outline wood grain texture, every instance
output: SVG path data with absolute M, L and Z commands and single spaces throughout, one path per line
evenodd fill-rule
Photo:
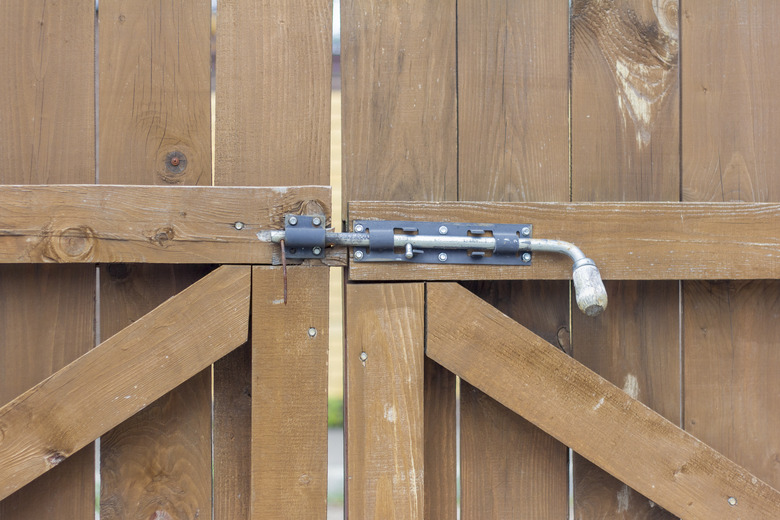
M 672 513 L 683 518 L 776 518 L 780 513 L 780 493 L 570 357 L 456 284 L 429 284 L 427 303 L 427 355 L 535 424 Z M 736 497 L 736 505 L 729 505 L 728 497 Z
M 465 0 L 458 3 L 458 166 L 459 200 L 510 201 L 569 201 L 569 4 L 542 0 L 483 2 Z M 475 388 L 463 382 L 460 393 L 462 518 L 561 518 L 567 516 L 567 448 Z M 555 334 L 560 327 L 568 325 L 568 291 L 565 283 L 471 283 L 468 288 L 502 307 L 533 330 Z M 529 295 L 535 304 L 528 305 Z
M 565 518 L 568 513 L 568 451 L 565 446 L 532 424 L 465 381 L 461 381 L 461 485 L 462 491 L 461 512 L 464 519 L 542 518 Z M 474 282 L 463 284 L 467 288 L 550 342 L 569 353 L 569 288 L 566 282 L 526 282 Z
M 207 0 L 157 1 L 109 0 L 100 4 L 99 67 L 100 160 L 99 179 L 102 184 L 211 185 L 210 76 L 210 4 Z M 101 501 L 109 518 L 138 517 L 147 518 L 152 514 L 178 516 L 211 516 L 212 477 L 210 457 L 211 417 L 211 371 L 200 374 L 160 400 L 153 409 L 114 429 L 101 447 Z M 137 319 L 155 303 L 172 295 L 174 286 L 159 283 L 160 278 L 189 283 L 204 272 L 200 266 L 185 267 L 175 271 L 168 265 L 132 269 L 123 283 L 111 285 L 108 272 L 101 269 L 101 327 L 115 330 L 128 321 Z M 171 235 L 165 226 L 153 235 L 166 243 Z
M 37 476 L 56 466 L 70 455 L 138 411 L 246 340 L 248 331 L 250 271 L 246 266 L 224 266 L 160 306 L 1 408 L 0 413 L 0 497 L 4 498 Z M 190 318 L 186 321 L 179 318 L 185 313 Z
M 571 112 L 572 134 L 572 200 L 679 200 L 680 171 L 679 56 L 678 0 L 575 0 L 572 4 L 571 30 L 572 34 Z
M 457 449 L 457 432 L 456 423 L 457 403 L 455 390 L 457 383 L 455 375 L 426 357 L 424 361 L 424 466 L 425 470 L 424 491 L 424 511 L 423 518 L 454 519 L 458 517 Z
M 217 51 L 216 106 L 216 184 L 286 186 L 293 184 L 328 184 L 329 161 L 332 13 L 331 3 L 314 0 L 294 3 L 270 0 L 255 2 L 224 0 L 219 3 Z
M 680 88 L 678 0 L 577 0 L 572 3 L 571 133 L 572 151 L 572 201 L 680 200 Z M 626 345 L 590 341 L 603 334 L 619 335 L 621 330 L 635 329 L 646 319 L 664 330 L 679 330 L 678 293 L 662 285 L 608 284 L 609 290 L 629 308 L 641 306 L 642 316 L 625 314 L 597 322 L 581 320 L 573 332 L 574 356 L 610 380 L 620 384 L 631 375 L 655 388 L 678 389 L 677 396 L 671 392 L 657 395 L 669 399 L 664 405 L 659 398 L 650 405 L 663 411 L 679 405 L 680 357 L 680 340 L 650 346 L 666 364 L 658 369 L 640 362 L 631 367 L 615 365 L 612 360 L 625 354 Z M 669 517 L 648 501 L 635 499 L 630 490 L 602 471 L 596 471 L 574 458 L 575 515 L 631 519 Z M 630 270 L 639 263 L 634 253 L 626 263 Z M 654 301 L 653 305 L 642 306 L 644 300 Z M 683 249 L 678 241 L 671 249 Z M 633 275 L 618 278 L 637 279 Z
M 348 0 L 341 3 L 341 41 L 343 140 L 343 200 L 453 200 L 457 198 L 457 124 L 455 35 L 456 31 L 455 0 L 426 0 L 412 3 Z
M 780 487 L 780 465 L 778 461 L 780 442 L 777 433 L 780 429 L 780 381 L 778 377 L 780 333 L 780 284 L 776 281 L 752 281 L 748 282 L 686 282 L 685 296 L 685 428 L 775 487 Z
M 210 369 L 206 368 L 171 392 L 158 399 L 101 438 L 101 518 L 117 519 L 136 516 L 143 518 L 158 512 L 180 517 L 203 516 L 210 510 L 208 496 L 202 491 L 210 486 L 210 479 L 204 482 L 203 475 L 210 475 L 211 463 L 210 435 L 202 433 L 211 430 L 210 409 L 211 377 Z M 100 315 L 101 331 L 104 337 L 118 332 L 131 324 L 166 300 L 168 294 L 177 294 L 211 271 L 207 266 L 192 266 L 185 270 L 172 266 L 137 264 L 112 264 L 101 266 L 101 298 L 103 302 Z M 178 319 L 188 321 L 188 314 L 182 313 Z
M 503 223 L 533 223 L 533 237 L 561 239 L 574 243 L 596 262 L 604 279 L 657 280 L 730 278 L 734 279 L 777 278 L 780 274 L 780 263 L 777 251 L 780 246 L 780 208 L 777 204 L 651 203 L 486 203 L 354 202 L 350 204 L 350 219 L 371 219 Z M 522 279 L 567 279 L 571 277 L 571 263 L 563 256 L 536 254 L 530 267 L 440 265 L 367 263 L 351 262 L 349 274 L 352 280 L 427 280 Z
M 780 5 L 774 2 L 684 2 L 682 14 L 684 67 L 683 124 L 683 200 L 737 200 L 749 202 L 775 202 L 780 200 L 780 176 L 770 170 L 777 161 L 776 137 L 780 129 L 776 119 L 780 106 L 773 92 L 780 70 L 775 59 L 780 40 L 770 21 L 780 15 Z M 780 393 L 780 359 L 776 349 L 780 335 L 780 285 L 775 281 L 731 282 L 684 282 L 684 301 L 685 427 L 775 487 L 780 487 L 778 400 Z
M 0 6 L 0 71 L 0 164 L 0 184 L 93 182 L 95 173 L 94 42 L 95 5 L 93 1 L 53 2 L 34 0 L 23 2 L 3 2 Z M 94 299 L 95 275 L 93 266 L 3 266 L 0 271 L 0 404 L 4 404 L 50 375 L 94 346 Z M 56 516 L 77 520 L 94 519 L 94 448 L 87 448 L 42 478 L 0 502 L 0 518 L 31 520 Z
M 252 188 L 133 186 L 18 186 L 0 187 L 0 263 L 34 262 L 86 263 L 105 262 L 168 263 L 271 263 L 279 246 L 258 240 L 258 231 L 283 228 L 285 213 L 305 213 L 328 214 L 330 210 L 330 189 L 325 187 Z M 243 223 L 242 229 L 236 229 L 236 222 Z
M 551 2 L 546 0 L 482 2 L 463 0 L 458 3 L 458 170 L 459 200 L 532 201 L 569 201 L 569 116 L 568 112 L 569 28 L 569 10 L 566 2 Z
M 780 150 L 775 144 L 780 136 L 780 127 L 777 123 L 780 105 L 775 89 L 780 70 L 774 57 L 780 52 L 780 37 L 769 22 L 780 16 L 780 6 L 777 2 L 752 0 L 739 2 L 695 0 L 685 2 L 681 14 L 683 34 L 682 57 L 685 64 L 681 71 L 684 85 L 682 131 L 683 201 L 724 201 L 771 202 L 780 201 L 780 183 L 776 172 L 771 169 L 780 159 Z
M 150 1 L 106 0 L 100 4 L 99 68 L 100 136 L 100 183 L 126 183 L 134 179 L 138 182 L 138 172 L 144 172 L 143 183 L 211 185 L 210 79 L 210 3 L 206 0 L 178 0 Z
M 396 518 L 419 519 L 424 515 L 423 487 L 424 459 L 423 427 L 424 423 L 424 342 L 425 298 L 423 284 L 349 284 L 346 293 L 347 309 L 351 309 L 347 322 L 345 363 L 346 367 L 346 397 L 345 426 L 347 450 L 346 469 L 346 510 L 349 518 L 374 519 Z
M 252 344 L 252 438 L 251 442 L 252 518 L 324 518 L 326 513 L 328 444 L 327 440 L 328 292 L 329 275 L 327 267 L 296 266 L 287 269 L 288 298 L 285 304 L 283 294 L 283 275 L 281 267 L 253 267 Z
M 646 405 L 677 426 L 682 426 L 680 356 L 679 299 L 679 281 L 629 282 L 608 283 L 609 311 L 595 318 L 587 317 L 573 305 L 572 310 L 572 351 L 577 360 L 634 398 Z M 603 517 L 657 519 L 670 517 L 666 511 L 575 453 L 574 489 L 576 516 L 583 518 L 598 518 Z

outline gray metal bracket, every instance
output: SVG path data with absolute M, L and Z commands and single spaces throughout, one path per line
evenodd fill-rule
M 296 215 L 289 214 L 285 216 L 285 254 L 287 258 L 324 258 L 324 254 L 326 243 L 325 217 L 316 216 Z
M 355 247 L 353 258 L 360 262 L 392 262 L 449 264 L 515 265 L 520 266 L 531 264 L 531 253 L 520 251 L 520 241 L 532 237 L 532 226 L 528 224 L 488 224 L 408 221 L 384 221 L 358 220 L 353 223 L 354 232 L 366 232 L 369 236 L 369 247 Z M 494 239 L 492 247 L 484 247 L 485 239 Z M 399 242 L 405 242 L 404 246 L 399 247 Z

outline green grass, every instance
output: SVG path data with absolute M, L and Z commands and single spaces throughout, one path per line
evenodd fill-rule
M 328 397 L 328 427 L 343 427 L 344 418 L 343 417 L 343 398 L 334 398 Z

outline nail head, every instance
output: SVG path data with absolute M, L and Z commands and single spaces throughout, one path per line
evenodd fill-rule
M 360 360 L 364 362 L 367 360 L 367 356 L 368 357 L 366 352 L 361 352 L 360 356 Z
M 354 252 L 354 256 L 355 260 L 362 260 L 364 256 L 364 252 L 359 250 Z
M 356 224 L 354 227 L 354 232 L 361 233 L 365 230 L 364 226 L 361 224 Z
M 293 216 L 290 216 L 288 220 L 289 225 L 293 226 L 297 225 L 298 221 L 297 217 Z
M 242 222 L 238 221 L 234 223 L 234 228 L 237 230 L 242 230 L 245 226 L 246 225 Z
M 308 335 L 312 338 L 314 338 L 317 334 L 317 329 L 314 327 L 310 327 L 308 330 Z
M 439 261 L 444 262 L 446 262 L 448 258 L 448 256 L 447 254 L 442 252 L 438 256 Z
M 731 506 L 736 506 L 737 504 L 737 499 L 734 497 L 729 497 L 728 500 L 728 504 Z
M 319 217 L 314 217 L 312 220 L 312 224 L 315 226 L 320 226 L 322 222 L 321 218 Z

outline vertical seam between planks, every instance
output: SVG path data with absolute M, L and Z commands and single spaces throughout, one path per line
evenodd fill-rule
M 455 0 L 455 87 L 455 95 L 456 101 L 455 105 L 456 111 L 455 123 L 456 129 L 456 137 L 455 141 L 456 155 L 455 181 L 456 187 L 456 201 L 460 201 L 460 130 L 459 107 L 460 103 L 459 90 L 459 31 L 458 10 L 459 0 Z M 446 180 L 445 182 L 445 195 L 446 193 Z M 427 285 L 426 287 L 426 299 L 427 297 Z

